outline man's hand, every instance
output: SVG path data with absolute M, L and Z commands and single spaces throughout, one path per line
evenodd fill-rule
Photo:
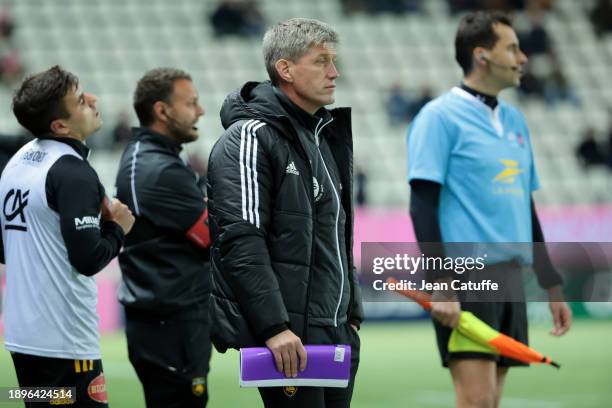
M 300 338 L 295 335 L 291 330 L 286 330 L 270 338 L 265 342 L 266 346 L 270 349 L 273 354 L 277 370 L 284 373 L 286 377 L 296 377 L 298 368 L 298 358 L 300 371 L 305 371 L 307 360 L 307 355 Z
M 105 197 L 101 207 L 101 216 L 104 221 L 113 221 L 120 225 L 125 234 L 128 234 L 134 223 L 135 219 L 130 210 L 127 206 L 117 199 L 113 198 L 112 202 L 109 202 L 108 198 Z
M 461 308 L 454 291 L 435 291 L 432 293 L 431 304 L 431 313 L 434 318 L 443 325 L 452 328 L 457 327 L 460 318 Z M 450 279 L 443 279 L 438 282 L 448 282 L 450 286 Z
M 549 333 L 554 336 L 562 336 L 570 330 L 572 321 L 572 314 L 571 310 L 565 301 L 559 284 L 549 289 L 549 306 L 553 319 L 554 327 Z
M 451 328 L 455 328 L 459 324 L 460 312 L 461 312 L 460 303 L 456 301 L 437 301 L 439 302 L 431 301 L 431 313 L 433 317 L 443 325 Z
M 350 324 L 350 326 L 355 332 L 356 334 L 359 330 L 356 325 L 352 324 Z

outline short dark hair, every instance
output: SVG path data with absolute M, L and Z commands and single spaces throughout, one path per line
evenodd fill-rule
M 153 105 L 159 101 L 169 102 L 173 94 L 175 81 L 183 79 L 192 81 L 191 76 L 182 70 L 171 68 L 157 68 L 147 72 L 138 82 L 134 95 L 133 105 L 141 125 L 147 126 L 153 123 L 155 118 L 153 110 Z
M 56 65 L 42 72 L 28 76 L 14 94 L 12 102 L 12 108 L 15 116 L 20 124 L 36 137 L 51 133 L 50 124 L 57 119 L 66 119 L 70 116 L 64 100 L 65 95 L 72 89 L 78 86 L 78 77 Z
M 465 75 L 469 74 L 472 69 L 472 56 L 473 50 L 477 47 L 482 47 L 489 49 L 494 47 L 499 38 L 493 29 L 496 24 L 503 24 L 507 26 L 512 27 L 511 19 L 505 14 L 501 12 L 476 11 L 470 13 L 463 17 L 459 24 L 455 39 L 455 59 L 461 67 Z

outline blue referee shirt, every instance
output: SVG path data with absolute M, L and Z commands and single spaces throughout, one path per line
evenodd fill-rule
M 493 110 L 471 94 L 456 87 L 426 105 L 416 117 L 408 132 L 408 180 L 419 179 L 441 183 L 439 214 L 441 234 L 444 242 L 511 243 L 519 242 L 532 242 L 532 230 L 530 200 L 531 192 L 539 187 L 527 125 L 523 115 L 514 107 L 501 101 Z M 501 262 L 516 258 L 527 264 L 532 263 L 532 252 L 527 245 L 517 246 L 510 245 L 487 250 L 487 263 Z

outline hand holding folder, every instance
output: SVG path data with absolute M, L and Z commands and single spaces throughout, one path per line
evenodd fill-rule
M 240 348 L 240 387 L 247 387 L 307 386 L 316 386 L 346 388 L 349 384 L 351 357 L 351 345 L 304 345 L 308 358 L 308 363 L 304 371 L 298 371 L 297 377 L 286 377 L 284 373 L 277 370 L 272 352 L 267 347 Z

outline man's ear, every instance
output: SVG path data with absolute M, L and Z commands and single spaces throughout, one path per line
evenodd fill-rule
M 64 136 L 69 134 L 70 130 L 65 124 L 63 120 L 61 119 L 56 119 L 51 122 L 50 127 L 51 132 L 55 135 Z
M 160 101 L 158 101 L 154 103 L 153 108 L 154 116 L 154 120 L 158 120 L 162 122 L 166 122 L 168 118 L 167 113 L 167 106 L 164 102 Z
M 294 81 L 292 71 L 292 63 L 288 60 L 284 59 L 280 59 L 276 61 L 275 66 L 277 72 L 279 76 L 283 81 L 291 83 Z
M 476 61 L 476 64 L 481 65 L 487 65 L 487 57 L 488 51 L 483 47 L 475 47 L 472 54 L 473 59 Z

